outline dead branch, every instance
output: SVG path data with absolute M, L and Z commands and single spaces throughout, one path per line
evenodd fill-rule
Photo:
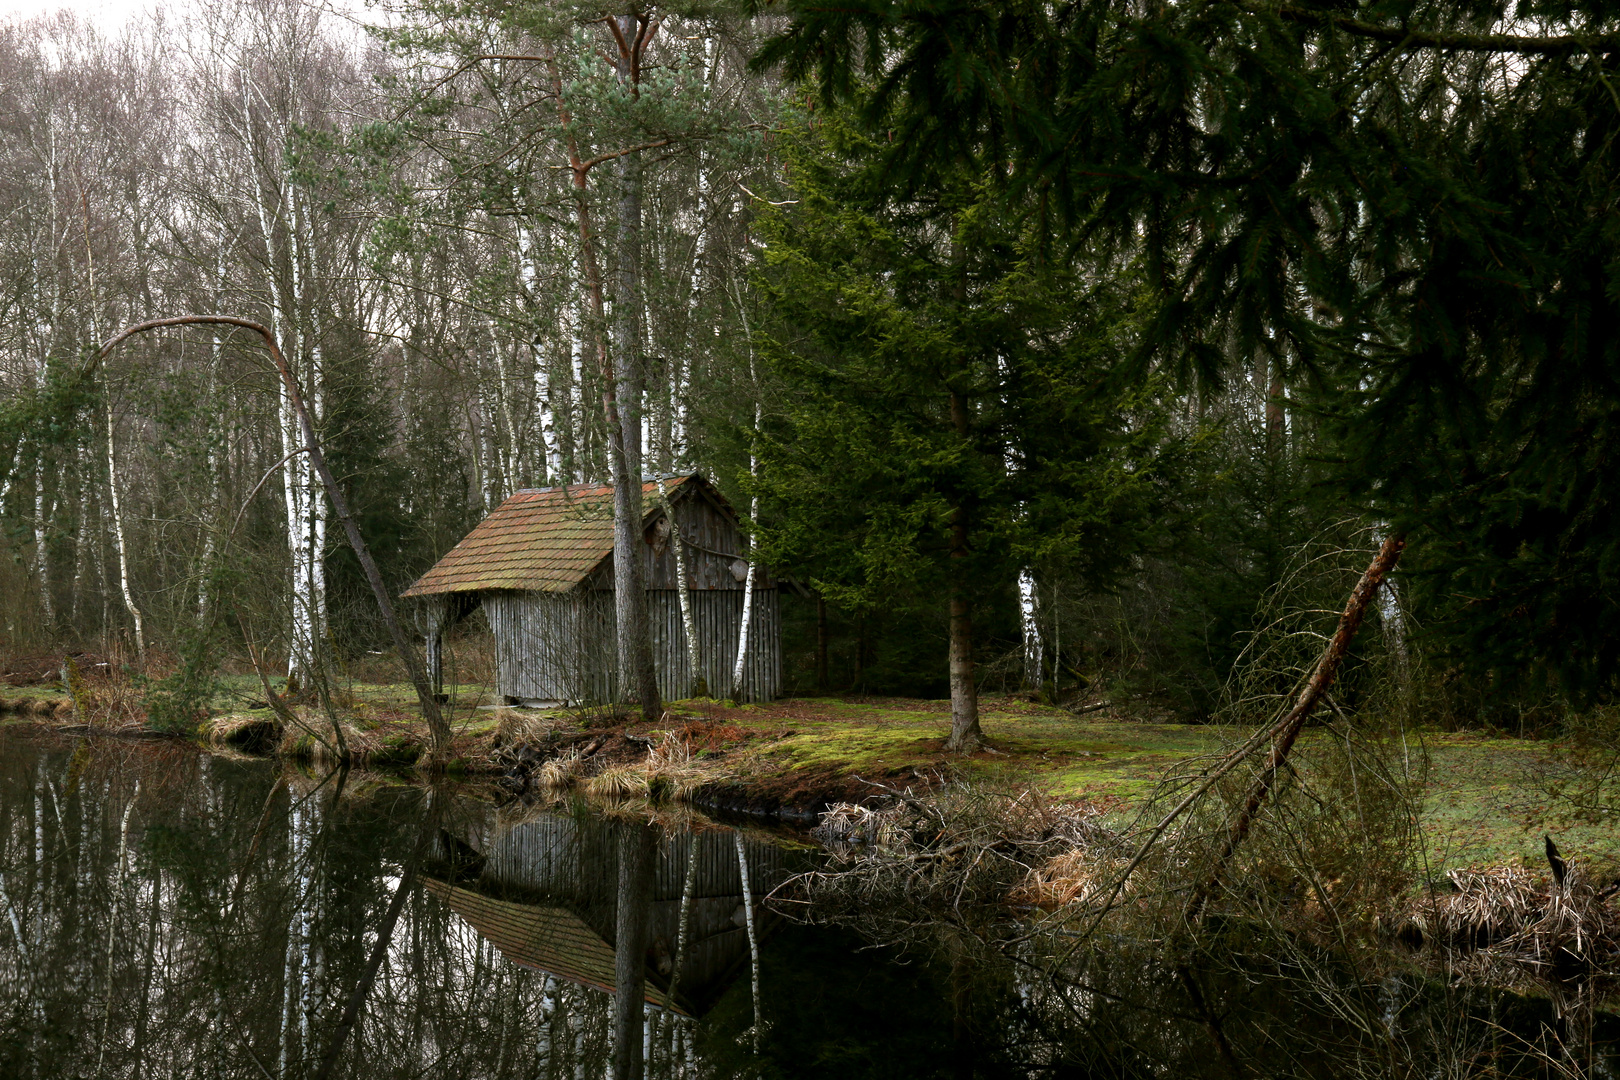
M 1196 888 L 1186 908 L 1189 921 L 1197 921 L 1221 880 L 1234 854 L 1246 839 L 1261 808 L 1269 796 L 1305 722 L 1330 687 L 1375 595 L 1399 560 L 1405 545 L 1405 533 L 1396 532 L 1388 536 L 1351 594 L 1336 631 L 1291 711 L 1277 724 L 1275 741 L 1204 881 Z

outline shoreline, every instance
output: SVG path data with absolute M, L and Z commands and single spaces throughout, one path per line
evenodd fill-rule
M 987 748 L 967 756 L 946 751 L 948 701 L 854 696 L 786 699 L 741 707 L 705 698 L 671 702 L 658 723 L 604 709 L 577 713 L 487 707 L 476 684 L 453 693 L 449 775 L 497 781 L 512 794 L 573 789 L 610 798 L 641 797 L 801 827 L 814 824 L 832 803 L 866 803 L 892 789 L 922 792 L 955 778 L 1008 790 L 1032 787 L 1117 821 L 1153 796 L 1164 777 L 1192 770 L 1228 751 L 1241 733 L 1214 725 L 1178 724 L 1104 708 L 1075 713 L 1013 697 L 985 695 L 981 705 Z M 1451 869 L 1542 865 L 1545 834 L 1593 868 L 1620 868 L 1620 834 L 1572 815 L 1551 784 L 1568 765 L 1568 745 L 1486 732 L 1407 729 L 1392 744 L 1391 768 L 1408 770 L 1425 842 L 1418 859 L 1426 875 L 1440 880 Z M 238 692 L 248 708 L 221 709 L 195 734 L 170 736 L 144 731 L 142 713 L 112 695 L 92 700 L 91 725 L 73 719 L 71 699 L 55 687 L 5 687 L 0 694 L 0 725 L 77 735 L 185 739 L 196 746 L 335 765 L 331 718 L 311 703 L 295 706 L 301 729 L 288 733 L 250 692 Z M 357 683 L 345 689 L 337 712 L 355 767 L 397 773 L 414 770 L 428 748 L 427 732 L 403 686 Z M 1305 769 L 1313 747 L 1331 736 L 1316 728 L 1301 735 Z

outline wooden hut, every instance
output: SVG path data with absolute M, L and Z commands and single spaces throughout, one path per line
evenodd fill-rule
M 507 499 L 402 595 L 423 599 L 430 674 L 438 681 L 439 636 L 445 626 L 481 603 L 495 638 L 497 692 L 508 704 L 542 707 L 604 703 L 619 698 L 614 611 L 612 485 L 580 484 L 519 491 Z M 700 673 L 711 695 L 731 691 L 748 571 L 736 514 L 716 489 L 699 474 L 644 480 L 641 558 L 659 692 L 668 700 L 691 697 Z M 747 662 L 735 697 L 751 701 L 772 699 L 781 683 L 780 623 L 777 582 L 765 567 L 755 570 Z M 682 588 L 690 602 L 698 648 L 698 671 L 690 663 L 681 609 Z M 680 535 L 687 580 L 680 582 L 673 536 Z M 659 493 L 660 482 L 678 530 L 670 529 Z

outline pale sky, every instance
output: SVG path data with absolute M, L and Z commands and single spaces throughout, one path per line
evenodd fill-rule
M 67 8 L 86 18 L 108 27 L 121 24 L 131 16 L 158 6 L 153 0 L 0 0 L 0 19 L 18 16 L 26 18 Z M 161 6 L 172 9 L 180 6 L 171 1 Z
M 184 14 L 192 5 L 192 0 L 0 0 L 0 22 L 14 17 L 29 18 L 63 9 L 69 9 L 109 30 L 121 25 L 133 16 L 160 8 L 175 15 Z M 368 22 L 387 22 L 386 14 L 376 9 L 367 9 L 366 0 L 309 0 L 330 11 L 344 12 Z

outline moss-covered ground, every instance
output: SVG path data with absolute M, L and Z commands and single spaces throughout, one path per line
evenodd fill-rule
M 1242 737 L 1235 730 L 1212 726 L 1141 722 L 1101 712 L 1078 716 L 1064 710 L 1003 698 L 986 699 L 980 719 L 990 749 L 964 757 L 943 750 L 950 721 L 947 702 L 888 699 L 801 699 L 737 708 L 702 702 L 675 703 L 670 710 L 734 726 L 752 735 L 734 753 L 737 770 L 757 783 L 793 788 L 795 775 L 857 777 L 900 787 L 951 769 L 989 780 L 1036 778 L 1061 797 L 1088 800 L 1119 812 L 1143 800 L 1178 763 L 1222 753 Z M 1549 789 L 1547 765 L 1558 761 L 1565 748 L 1547 741 L 1418 730 L 1389 749 L 1399 767 L 1424 780 L 1422 814 L 1429 871 L 1520 862 L 1542 866 L 1543 835 L 1552 833 L 1564 852 L 1607 867 L 1620 862 L 1620 836 L 1608 827 L 1575 821 Z M 1329 734 L 1317 729 L 1304 734 L 1296 754 L 1297 766 L 1309 769 L 1313 746 Z

